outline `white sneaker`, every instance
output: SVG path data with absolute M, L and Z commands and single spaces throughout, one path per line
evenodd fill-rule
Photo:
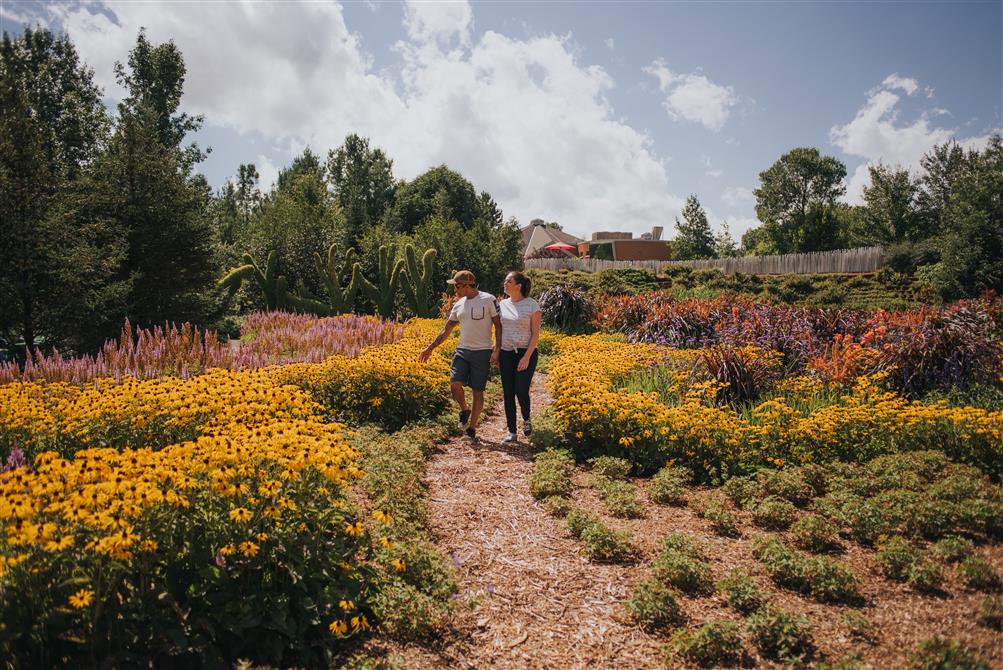
M 518 442 L 518 437 L 516 433 L 508 433 L 506 437 L 502 439 L 501 444 L 512 444 Z

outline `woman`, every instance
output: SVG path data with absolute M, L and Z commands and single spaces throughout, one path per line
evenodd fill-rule
M 507 444 L 517 442 L 516 398 L 519 403 L 523 420 L 523 434 L 528 437 L 533 432 L 530 417 L 530 387 L 537 363 L 537 346 L 540 332 L 541 314 L 538 302 L 530 297 L 531 281 L 525 274 L 514 270 L 505 277 L 504 290 L 508 297 L 501 301 L 499 308 L 502 324 L 502 345 L 498 363 L 502 377 L 504 403 L 509 435 L 501 441 Z

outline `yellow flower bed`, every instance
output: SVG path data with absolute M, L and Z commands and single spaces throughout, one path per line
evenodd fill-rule
M 566 438 L 585 455 L 610 454 L 626 457 L 650 472 L 672 459 L 692 467 L 702 479 L 717 479 L 735 471 L 763 466 L 837 459 L 857 460 L 892 451 L 939 448 L 953 458 L 968 461 L 998 476 L 1003 468 L 1003 413 L 973 408 L 952 408 L 943 403 L 923 404 L 877 388 L 875 378 L 861 377 L 849 391 L 835 392 L 809 377 L 784 380 L 777 385 L 777 394 L 743 414 L 710 403 L 717 393 L 715 383 L 692 384 L 691 369 L 701 352 L 693 350 L 674 350 L 647 344 L 634 345 L 603 335 L 568 337 L 557 344 L 559 355 L 549 364 L 555 417 Z M 679 381 L 668 389 L 679 397 L 663 398 L 657 393 L 634 392 L 617 387 L 620 382 L 653 364 L 666 366 Z M 811 396 L 830 395 L 831 404 L 812 403 Z
M 238 372 L 215 370 L 190 379 L 98 380 L 84 388 L 60 384 L 16 383 L 0 386 L 0 448 L 18 446 L 35 453 L 33 470 L 21 468 L 0 475 L 0 628 L 10 632 L 7 649 L 19 649 L 26 665 L 49 666 L 58 658 L 128 652 L 101 647 L 142 635 L 151 656 L 193 653 L 192 666 L 209 662 L 219 638 L 248 647 L 247 657 L 268 659 L 266 651 L 304 644 L 348 636 L 368 627 L 366 591 L 373 571 L 366 561 L 379 560 L 367 522 L 345 500 L 346 489 L 360 474 L 357 452 L 346 442 L 344 420 L 368 419 L 391 423 L 415 406 L 437 414 L 447 400 L 447 346 L 424 364 L 416 359 L 442 322 L 410 322 L 400 343 L 365 349 L 356 360 L 335 356 L 322 363 L 284 366 Z M 197 651 L 175 649 L 177 639 Z M 389 520 L 378 513 L 374 529 Z M 295 602 L 284 594 L 303 591 Z M 307 659 L 317 649 L 298 651 Z

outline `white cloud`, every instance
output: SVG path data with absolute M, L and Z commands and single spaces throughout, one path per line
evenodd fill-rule
M 724 174 L 722 169 L 714 168 L 710 158 L 705 156 L 701 159 L 701 163 L 703 164 L 706 169 L 704 173 L 706 177 L 707 176 L 715 178 L 719 178 Z
M 902 89 L 907 95 L 911 96 L 918 90 L 919 86 L 915 79 L 900 77 L 896 72 L 886 77 L 882 84 L 883 87 L 889 90 Z
M 722 194 L 721 198 L 723 202 L 733 207 L 749 204 L 755 202 L 755 197 L 751 189 L 743 187 L 728 187 Z
M 721 130 L 728 118 L 732 108 L 738 104 L 739 98 L 732 87 L 719 85 L 711 81 L 704 75 L 695 73 L 685 74 L 677 74 L 672 72 L 663 60 L 659 59 L 643 69 L 644 72 L 658 78 L 660 91 L 666 95 L 663 105 L 671 118 L 697 122 L 714 131 Z
M 868 166 L 880 162 L 888 165 L 905 167 L 916 173 L 920 168 L 920 160 L 935 144 L 942 144 L 952 139 L 969 148 L 984 147 L 990 136 L 957 138 L 957 129 L 933 127 L 930 122 L 932 117 L 945 115 L 946 110 L 934 108 L 922 112 L 919 118 L 910 124 L 898 124 L 900 96 L 889 89 L 900 89 L 910 94 L 920 88 L 914 80 L 891 75 L 883 81 L 882 86 L 871 91 L 866 102 L 857 112 L 854 119 L 845 125 L 830 128 L 830 141 L 848 154 L 865 159 L 864 163 L 857 167 L 848 180 L 846 200 L 852 204 L 862 203 L 863 188 L 870 183 Z
M 78 5 L 56 7 L 59 19 L 110 95 L 120 96 L 112 74 L 112 62 L 126 59 L 141 25 L 153 44 L 173 39 L 186 58 L 187 72 L 183 105 L 187 112 L 205 114 L 208 123 L 263 138 L 277 154 L 291 157 L 308 144 L 319 154 L 340 144 L 350 131 L 362 134 L 393 157 L 395 176 L 409 179 L 442 162 L 467 176 L 477 188 L 489 191 L 505 212 L 525 222 L 535 217 L 561 222 L 570 233 L 583 234 L 604 228 L 641 232 L 672 221 L 684 202 L 670 192 L 664 158 L 655 153 L 650 136 L 630 126 L 615 113 L 606 95 L 615 83 L 601 67 L 580 62 L 581 55 L 569 38 L 547 35 L 520 40 L 489 31 L 476 40 L 470 38 L 473 18 L 467 4 L 439 8 L 416 4 L 406 7 L 404 24 L 410 39 L 395 46 L 399 67 L 376 70 L 361 37 L 348 28 L 339 4 L 117 3 L 111 6 L 115 19 Z M 258 164 L 263 189 L 276 177 L 278 169 L 261 155 Z
M 280 168 L 273 163 L 269 158 L 262 154 L 258 154 L 255 165 L 259 175 L 259 187 L 262 192 L 269 192 L 278 179 Z
M 615 49 L 615 43 L 614 38 L 610 37 L 605 40 L 604 39 L 604 43 L 609 50 L 612 51 Z
M 417 42 L 429 42 L 434 41 L 444 45 L 449 43 L 457 36 L 461 44 L 468 46 L 473 20 L 470 4 L 464 0 L 436 1 L 407 0 L 405 4 L 405 26 L 410 37 Z

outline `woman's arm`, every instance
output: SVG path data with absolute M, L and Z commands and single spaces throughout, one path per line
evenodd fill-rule
M 522 371 L 528 368 L 530 360 L 538 345 L 541 322 L 541 311 L 536 311 L 530 317 L 530 321 L 531 337 L 525 353 L 519 362 L 517 368 L 518 371 Z

